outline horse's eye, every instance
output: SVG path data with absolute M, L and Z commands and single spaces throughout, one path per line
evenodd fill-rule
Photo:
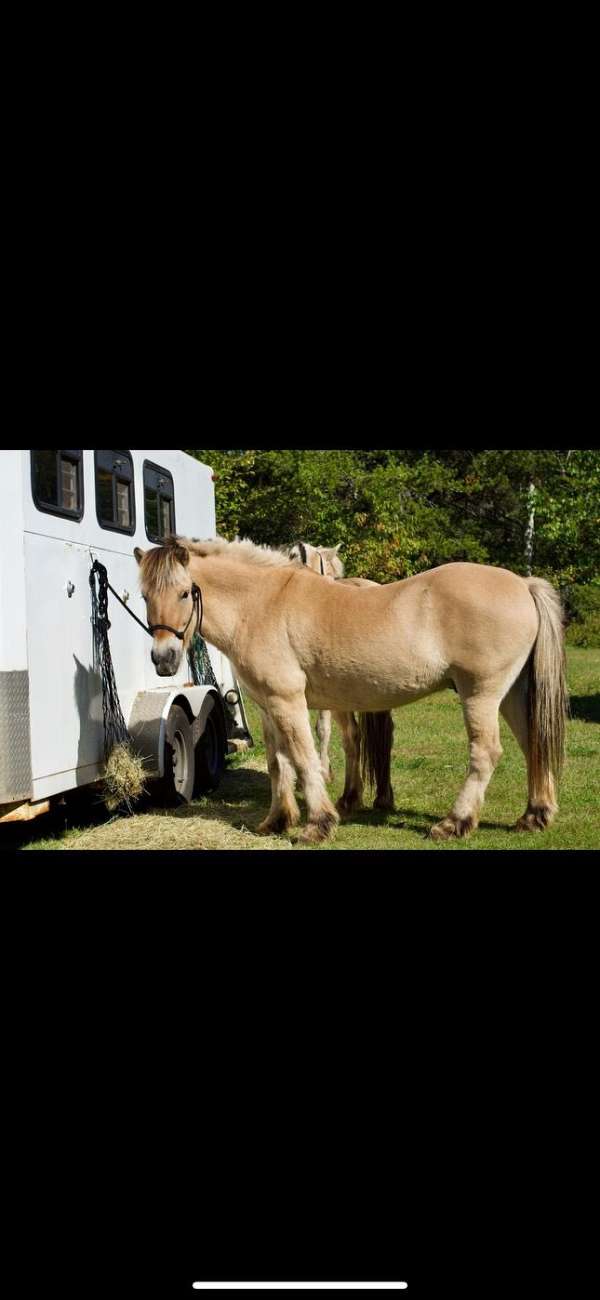
M 182 600 L 187 598 L 189 594 L 190 593 L 186 591 L 180 594 L 180 599 Z

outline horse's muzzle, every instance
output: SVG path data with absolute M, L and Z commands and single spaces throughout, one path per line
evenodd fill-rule
M 151 652 L 151 658 L 156 668 L 157 675 L 162 676 L 173 676 L 177 671 L 181 656 L 181 650 L 177 647 L 170 646 L 158 652 L 153 648 Z

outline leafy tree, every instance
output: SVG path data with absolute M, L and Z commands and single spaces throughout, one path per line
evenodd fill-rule
M 481 450 L 314 450 L 191 451 L 216 471 L 217 530 L 232 539 L 237 533 L 271 545 L 285 545 L 300 537 L 317 545 L 344 543 L 343 553 L 348 573 L 388 582 L 446 562 L 464 560 L 503 566 L 524 574 L 528 568 L 562 586 L 600 582 L 600 455 L 597 451 Z

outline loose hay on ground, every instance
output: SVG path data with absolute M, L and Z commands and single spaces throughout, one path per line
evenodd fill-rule
M 291 849 L 291 843 L 283 838 L 275 840 L 257 835 L 248 830 L 230 827 L 217 817 L 207 817 L 196 808 L 183 807 L 175 810 L 159 810 L 129 818 L 117 818 L 103 826 L 93 828 L 64 845 L 65 850 L 80 850 L 88 848 L 96 850 L 127 849 L 152 850 L 261 849 Z

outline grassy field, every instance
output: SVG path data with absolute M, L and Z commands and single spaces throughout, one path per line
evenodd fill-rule
M 0 827 L 0 846 L 28 849 L 272 849 L 327 852 L 343 849 L 421 848 L 435 853 L 462 852 L 472 849 L 547 849 L 596 848 L 600 846 L 600 649 L 568 649 L 568 679 L 571 696 L 571 717 L 567 730 L 567 759 L 560 794 L 560 809 L 555 824 L 543 834 L 517 834 L 510 829 L 526 806 L 526 778 L 524 760 L 512 734 L 501 719 L 501 737 L 504 753 L 489 786 L 479 829 L 469 839 L 439 844 L 427 838 L 430 827 L 449 810 L 466 771 L 466 736 L 458 697 L 450 690 L 396 711 L 392 772 L 396 811 L 390 814 L 375 813 L 369 804 L 347 823 L 341 823 L 333 840 L 315 850 L 293 844 L 289 836 L 263 837 L 255 833 L 270 804 L 270 790 L 260 724 L 251 701 L 247 701 L 249 720 L 256 748 L 229 761 L 219 792 L 177 809 L 148 809 L 132 817 L 109 817 L 99 808 L 85 818 L 59 812 L 21 828 Z M 335 801 L 343 787 L 344 759 L 337 729 L 333 726 L 331 752 L 334 779 L 330 790 Z

